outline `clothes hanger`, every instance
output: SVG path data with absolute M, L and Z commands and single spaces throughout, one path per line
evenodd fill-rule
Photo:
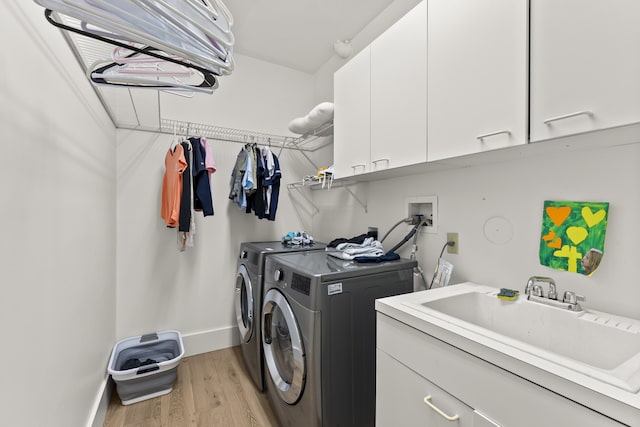
M 135 43 L 135 41 L 128 37 L 123 36 L 112 32 L 105 31 L 97 27 L 93 28 L 91 24 L 82 20 L 80 23 L 80 27 L 83 31 L 101 36 L 112 39 L 117 40 L 125 41 L 131 43 Z
M 170 144 L 169 150 L 173 152 L 173 150 L 174 152 L 176 147 L 180 142 L 177 136 L 177 125 L 178 124 L 174 123 L 173 128 L 173 137 Z
M 197 29 L 187 27 L 183 25 L 177 26 L 168 21 L 169 16 L 159 13 L 154 14 L 141 5 L 139 0 L 61 0 L 70 5 L 76 5 L 82 10 L 88 12 L 98 10 L 107 14 L 102 17 L 112 15 L 115 19 L 110 22 L 112 26 L 122 32 L 130 32 L 146 44 L 169 49 L 175 49 L 184 56 L 189 55 L 195 55 L 199 58 L 210 61 L 218 67 L 217 74 L 222 74 L 222 70 L 230 67 L 232 65 L 224 59 L 228 56 L 228 52 L 218 49 L 213 45 L 204 41 L 201 33 Z M 188 17 L 184 18 L 188 23 Z M 138 6 L 131 6 L 138 3 Z
M 118 68 L 123 66 L 112 62 L 98 61 L 88 68 L 87 76 L 95 85 L 105 85 L 155 89 L 183 90 L 196 92 L 211 93 L 218 87 L 218 82 L 214 75 L 210 73 L 206 74 L 200 73 L 202 80 L 199 84 L 186 84 L 182 82 L 175 76 L 171 76 L 175 81 L 167 81 L 159 80 L 160 75 L 155 78 L 146 78 L 139 75 L 122 75 L 117 73 Z M 114 73 L 113 69 L 117 70 Z
M 105 61 L 97 61 L 87 69 L 87 76 L 94 84 L 101 85 L 130 86 L 128 87 L 148 88 L 165 90 L 175 94 L 185 96 L 184 91 L 191 92 L 195 91 L 209 93 L 218 87 L 218 82 L 213 74 L 197 70 L 190 70 L 188 64 L 178 64 L 181 75 L 186 70 L 188 76 L 196 76 L 198 83 L 185 84 L 175 72 L 168 72 L 131 70 L 128 63 L 123 65 L 115 62 Z M 154 48 L 146 47 L 139 53 L 137 48 L 125 57 L 129 59 L 141 55 L 147 55 L 158 50 Z M 155 80 L 143 77 L 145 74 L 155 76 Z M 161 77 L 174 79 L 172 81 L 160 80 Z M 175 66 L 171 62 L 163 61 L 169 66 Z M 156 67 L 162 61 L 155 59 Z M 122 75 L 123 71 L 129 72 Z
M 180 76 L 185 77 L 193 76 L 195 73 L 186 69 L 184 71 L 174 70 L 167 70 L 163 68 L 161 62 L 157 60 L 153 63 L 116 64 L 119 66 L 117 73 L 122 74 L 145 75 L 180 77 Z
M 130 65 L 134 68 L 125 67 L 119 68 L 119 73 L 130 74 L 172 75 L 177 76 L 191 75 L 194 72 L 185 67 L 176 65 L 178 67 L 182 67 L 185 71 L 164 71 L 161 65 L 174 64 L 164 61 L 159 61 L 157 58 L 141 54 L 136 56 L 131 55 L 132 51 L 116 46 L 113 51 L 111 57 L 114 63 L 121 65 Z M 193 92 L 182 90 L 176 91 L 165 89 L 161 91 L 171 94 L 183 97 L 190 98 L 194 96 Z M 173 56 L 174 59 L 180 60 L 181 58 Z M 127 56 L 122 55 L 126 52 L 128 52 Z
M 214 2 L 220 13 L 225 16 L 226 19 L 230 28 L 234 25 L 234 20 L 232 15 L 230 11 L 222 1 L 223 0 L 214 0 Z M 204 3 L 207 0 L 203 0 Z
M 166 75 L 185 76 L 190 75 L 194 72 L 183 65 L 179 65 L 144 54 L 132 55 L 132 50 L 116 46 L 111 53 L 111 58 L 115 64 L 128 66 L 119 69 L 119 73 L 130 74 L 157 75 Z M 170 55 L 173 59 L 181 60 L 182 58 Z M 168 66 L 172 70 L 165 70 Z M 183 96 L 185 94 L 178 94 Z
M 192 37 L 185 37 L 181 38 L 170 34 L 168 30 L 163 33 L 164 37 L 157 37 L 157 34 L 149 34 L 137 28 L 133 28 L 120 18 L 102 9 L 78 0 L 34 0 L 39 4 L 50 10 L 54 9 L 58 12 L 80 20 L 85 30 L 82 34 L 87 35 L 91 33 L 100 37 L 112 40 L 116 39 L 133 41 L 158 48 L 169 54 L 174 54 L 188 59 L 193 63 L 221 74 L 230 70 L 231 64 L 229 60 L 223 61 L 211 50 L 205 51 L 189 42 Z M 87 24 L 100 27 L 98 31 L 89 28 Z M 69 26 L 64 27 L 56 26 L 69 30 Z M 47 18 L 51 24 L 52 19 Z M 105 30 L 111 31 L 108 34 Z
M 107 43 L 112 45 L 131 50 L 133 52 L 150 56 L 157 58 L 161 60 L 184 66 L 201 72 L 206 76 L 208 76 L 207 80 L 211 81 L 216 79 L 212 72 L 206 68 L 200 66 L 196 64 L 188 63 L 162 53 L 156 48 L 148 46 L 141 47 L 141 48 L 115 40 L 111 39 L 75 28 L 58 22 L 53 19 L 52 16 L 53 11 L 46 8 L 44 14 L 47 21 L 56 27 Z
M 202 43 L 206 45 L 211 44 L 212 39 L 216 41 L 226 49 L 231 49 L 234 43 L 234 38 L 225 14 L 220 14 L 209 4 L 203 1 L 197 2 L 182 1 L 175 5 L 175 0 L 132 0 L 139 4 L 143 4 L 159 13 L 163 18 L 168 20 L 174 25 L 183 29 L 186 33 L 199 34 L 199 32 L 206 36 L 201 38 Z M 185 3 L 189 3 L 193 8 L 185 8 Z
M 118 47 L 115 47 L 111 55 L 113 63 L 119 65 L 117 72 L 121 74 L 153 75 L 164 76 L 168 76 L 185 77 L 194 75 L 194 71 L 182 65 L 175 64 L 156 58 L 134 52 L 130 50 Z M 126 55 L 123 54 L 128 51 Z
M 211 43 L 206 42 L 197 28 L 180 25 L 176 26 L 173 17 L 156 8 L 157 13 L 151 13 L 149 9 L 145 8 L 140 0 L 63 0 L 66 4 L 84 5 L 79 7 L 86 11 L 95 10 L 90 8 L 97 8 L 118 18 L 119 23 L 123 20 L 130 26 L 146 34 L 151 34 L 159 39 L 187 49 L 187 42 L 204 56 L 214 53 L 223 58 L 227 55 L 226 51 L 216 51 Z M 183 17 L 185 21 L 189 22 L 190 17 L 177 11 Z M 185 37 L 179 36 L 181 31 Z M 181 7 L 185 8 L 184 0 Z M 85 5 L 91 5 L 88 9 Z M 197 45 L 192 42 L 196 41 Z
M 215 90 L 211 88 L 187 85 L 179 83 L 172 83 L 168 82 L 160 85 L 157 80 L 147 79 L 140 77 L 121 78 L 109 76 L 108 74 L 93 73 L 90 78 L 93 85 L 100 86 L 109 86 L 144 89 L 151 89 L 164 91 L 180 95 L 179 91 L 186 91 L 187 96 L 194 92 L 198 92 L 210 94 Z
M 203 76 L 200 71 L 191 69 L 183 65 L 179 65 L 153 57 L 139 58 L 147 55 L 140 54 L 132 55 L 131 54 L 127 57 L 118 57 L 112 54 L 113 64 L 117 65 L 109 71 L 116 74 L 137 75 L 147 75 L 166 77 L 175 77 L 181 80 L 188 79 L 191 84 L 202 81 Z

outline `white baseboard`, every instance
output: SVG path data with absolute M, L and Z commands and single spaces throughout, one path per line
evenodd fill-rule
M 113 384 L 108 375 L 102 383 L 98 393 L 97 397 L 90 414 L 90 418 L 87 424 L 87 427 L 103 427 L 105 420 L 107 411 L 113 390 Z
M 204 353 L 218 350 L 234 346 L 239 345 L 240 341 L 239 335 L 237 327 L 233 326 L 214 330 L 203 331 L 182 335 L 185 352 L 185 357 Z

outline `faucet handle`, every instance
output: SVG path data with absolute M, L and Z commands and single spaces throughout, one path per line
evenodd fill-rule
M 564 293 L 563 302 L 570 304 L 577 304 L 579 300 L 580 301 L 586 301 L 586 297 L 579 295 L 572 291 L 565 291 Z
M 539 297 L 543 297 L 544 295 L 542 286 L 538 284 L 533 284 L 531 287 L 530 291 L 530 295 L 533 295 Z
M 548 277 L 540 276 L 531 276 L 528 280 L 525 289 L 525 294 L 529 295 L 533 295 L 539 297 L 543 297 L 543 291 L 540 285 L 536 284 L 539 282 L 545 282 L 549 284 L 549 299 L 557 299 L 557 295 L 555 282 L 552 278 Z

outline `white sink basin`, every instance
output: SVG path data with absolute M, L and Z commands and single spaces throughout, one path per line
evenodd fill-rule
M 405 304 L 413 308 L 480 335 L 500 342 L 634 393 L 640 390 L 640 321 L 588 310 L 575 312 L 530 301 L 523 296 L 514 301 L 505 301 L 497 298 L 497 289 L 482 287 L 483 291 L 469 291 L 433 299 Z

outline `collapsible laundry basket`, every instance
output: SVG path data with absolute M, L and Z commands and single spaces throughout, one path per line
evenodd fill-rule
M 115 343 L 108 366 L 108 371 L 116 384 L 116 390 L 124 406 L 144 400 L 170 393 L 176 378 L 178 365 L 184 354 L 184 348 L 180 332 L 176 331 L 165 331 L 124 339 Z

